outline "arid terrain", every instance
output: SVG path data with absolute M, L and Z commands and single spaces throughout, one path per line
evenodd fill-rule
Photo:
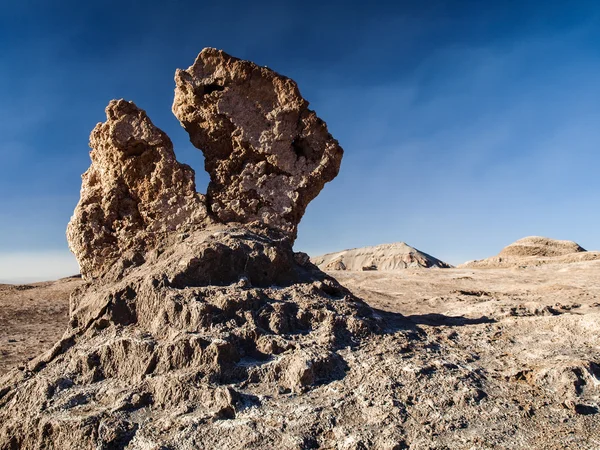
M 410 246 L 403 242 L 387 244 L 375 246 L 350 249 L 338 252 L 312 257 L 311 261 L 321 269 L 325 271 L 334 270 L 365 271 L 370 270 L 391 271 L 400 270 L 408 268 L 450 268 L 452 266 L 432 256 L 422 252 Z
M 600 289 L 598 256 L 574 243 L 536 237 L 524 238 L 477 267 L 424 269 L 444 263 L 404 244 L 343 252 L 343 261 L 326 274 L 310 261 L 309 255 L 293 250 L 299 223 L 307 206 L 338 173 L 344 151 L 289 78 L 216 49 L 205 48 L 187 70 L 176 69 L 173 111 L 195 146 L 203 151 L 210 180 L 206 195 L 197 192 L 192 168 L 176 160 L 172 142 L 135 103 L 121 99 L 108 102 L 105 122 L 97 124 L 90 136 L 90 166 L 82 177 L 81 196 L 67 228 L 67 241 L 79 264 L 82 278 L 23 286 L 1 286 L 2 372 L 0 379 L 0 450 L 33 449 L 76 450 L 309 449 L 590 449 L 600 447 Z
M 24 368 L 24 363 L 51 347 L 61 337 L 65 330 L 69 319 L 69 294 L 82 283 L 80 277 L 74 277 L 54 281 L 21 285 L 0 284 L 0 376 L 12 368 L 20 366 Z
M 344 436 L 330 436 L 343 448 L 404 448 L 378 445 L 364 440 L 364 428 L 374 436 L 387 427 L 402 427 L 398 440 L 409 448 L 544 448 L 595 449 L 600 445 L 600 260 L 567 264 L 555 264 L 519 269 L 408 269 L 400 271 L 330 272 L 345 286 L 382 314 L 390 323 L 389 331 L 364 343 L 360 348 L 343 354 L 349 366 L 345 379 L 315 389 L 304 398 L 290 395 L 271 398 L 268 402 L 289 403 L 294 415 L 306 411 L 326 411 L 332 421 L 350 420 L 336 415 L 349 414 L 347 402 L 353 405 L 355 430 L 348 426 Z M 76 278 L 22 288 L 2 288 L 2 323 L 11 325 L 2 329 L 2 372 L 22 364 L 58 339 L 67 324 L 68 295 L 80 282 Z M 235 422 L 280 420 L 268 414 L 260 419 L 251 408 L 239 414 Z M 364 445 L 353 445 L 353 436 L 361 427 Z M 311 448 L 287 446 L 281 448 Z

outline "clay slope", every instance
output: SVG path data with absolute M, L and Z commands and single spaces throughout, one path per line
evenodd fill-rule
M 391 271 L 409 268 L 446 268 L 453 267 L 448 264 L 416 249 L 402 242 L 399 243 L 387 244 L 376 246 L 359 248 L 341 251 L 311 258 L 312 262 L 317 265 L 320 269 L 328 271 L 337 270 L 359 271 L 368 270 Z
M 551 264 L 573 263 L 600 259 L 600 252 L 588 252 L 576 243 L 572 241 L 564 240 L 558 240 L 542 237 L 533 236 L 523 238 L 507 246 L 496 256 L 481 260 L 470 261 L 458 266 L 468 268 L 491 268 L 537 266 Z

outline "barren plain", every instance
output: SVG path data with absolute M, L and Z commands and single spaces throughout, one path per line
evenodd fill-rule
M 270 429 L 284 439 L 280 448 L 319 448 L 498 448 L 591 449 L 600 447 L 600 265 L 600 261 L 506 269 L 409 269 L 398 271 L 330 272 L 336 279 L 375 309 L 387 323 L 386 331 L 366 341 L 358 348 L 341 352 L 348 365 L 344 378 L 319 386 L 303 395 L 290 394 L 260 396 L 262 405 L 241 410 L 226 428 L 237 428 L 254 421 L 263 432 Z M 0 372 L 20 366 L 57 340 L 67 324 L 68 294 L 82 282 L 74 278 L 27 286 L 3 286 L 0 292 L 2 329 Z M 315 428 L 301 439 L 293 431 L 308 415 L 325 420 L 330 427 Z M 239 449 L 252 443 L 241 438 Z

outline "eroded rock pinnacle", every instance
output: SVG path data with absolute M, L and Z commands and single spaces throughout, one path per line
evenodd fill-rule
M 81 272 L 84 277 L 98 277 L 113 269 L 113 265 L 122 266 L 137 264 L 144 261 L 146 254 L 170 233 L 205 225 L 207 218 L 204 196 L 196 192 L 193 171 L 188 165 L 177 163 L 170 138 L 152 123 L 147 114 L 133 103 L 122 100 L 112 100 L 106 108 L 107 121 L 95 127 L 90 136 L 91 166 L 82 176 L 81 197 L 67 230 L 68 242 L 80 265 Z
M 210 175 L 207 197 L 209 210 L 219 221 L 247 223 L 261 222 L 284 231 L 294 240 L 298 224 L 309 202 L 317 196 L 326 182 L 330 181 L 338 174 L 343 152 L 337 141 L 329 134 L 326 124 L 310 109 L 294 81 L 267 68 L 235 58 L 220 50 L 206 48 L 199 55 L 193 65 L 186 70 L 177 70 L 175 78 L 176 85 L 173 112 L 189 134 L 192 144 L 204 152 L 206 169 Z

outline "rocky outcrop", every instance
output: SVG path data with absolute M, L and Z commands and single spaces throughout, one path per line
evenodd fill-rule
M 346 270 L 351 271 L 364 271 L 368 270 L 391 271 L 400 270 L 410 268 L 450 268 L 452 266 L 432 256 L 422 252 L 402 242 L 390 244 L 384 244 L 376 246 L 352 249 L 323 255 L 312 258 L 313 263 L 317 265 L 321 270 L 332 271 Z
M 67 234 L 70 247 L 79 261 L 82 275 L 88 279 L 108 276 L 113 280 L 119 278 L 127 268 L 143 264 L 153 250 L 171 245 L 174 232 L 182 234 L 217 223 L 235 223 L 267 227 L 281 232 L 283 238 L 294 241 L 298 224 L 308 204 L 338 172 L 343 151 L 327 130 L 325 123 L 310 110 L 294 81 L 253 63 L 236 59 L 216 49 L 204 49 L 190 68 L 176 73 L 176 89 L 173 110 L 189 134 L 192 143 L 204 152 L 207 170 L 211 178 L 206 198 L 195 190 L 193 169 L 175 159 L 172 144 L 168 136 L 154 125 L 143 110 L 124 100 L 112 101 L 106 109 L 107 121 L 97 125 L 90 137 L 92 164 L 83 177 L 80 201 L 69 224 Z
M 109 272 L 120 273 L 126 267 L 142 263 L 150 252 L 171 233 L 205 225 L 207 218 L 204 196 L 196 192 L 193 170 L 189 166 L 177 162 L 170 138 L 152 123 L 147 114 L 133 103 L 122 100 L 112 100 L 106 108 L 107 121 L 96 126 L 90 136 L 91 166 L 82 176 L 81 198 L 67 229 L 68 242 L 80 265 L 82 275 L 87 278 L 96 278 Z
M 124 100 L 113 101 L 106 107 L 107 121 L 96 126 L 90 137 L 92 167 L 83 175 L 80 201 L 68 227 L 68 241 L 80 264 L 86 283 L 70 297 L 70 324 L 62 339 L 49 351 L 0 380 L 0 448 L 36 449 L 41 448 L 202 448 L 222 434 L 218 423 L 260 403 L 256 394 L 271 396 L 295 395 L 344 377 L 348 366 L 341 353 L 378 329 L 380 321 L 368 306 L 311 263 L 307 255 L 292 250 L 296 227 L 309 201 L 337 174 L 342 152 L 323 124 L 307 107 L 294 82 L 271 71 L 209 49 L 202 52 L 193 67 L 177 74 L 175 110 L 196 145 L 204 150 L 211 179 L 207 200 L 195 191 L 193 169 L 176 161 L 170 138 L 154 126 L 144 111 Z M 239 439 L 233 438 L 224 448 L 239 446 Z
M 354 346 L 377 326 L 369 308 L 332 279 L 323 276 L 314 266 L 305 268 L 305 282 L 286 286 L 258 287 L 244 277 L 222 286 L 211 283 L 204 274 L 203 286 L 189 286 L 200 266 L 175 251 L 151 264 L 133 268 L 117 283 L 90 284 L 72 295 L 70 325 L 64 337 L 47 353 L 29 362 L 24 370 L 11 372 L 0 382 L 0 448 L 38 449 L 43 448 L 132 448 L 178 448 L 175 443 L 185 440 L 191 449 L 207 431 L 216 432 L 220 420 L 232 419 L 243 410 L 259 403 L 253 392 L 271 396 L 296 395 L 345 376 L 346 364 L 339 350 Z M 237 236 L 238 232 L 222 228 L 219 242 L 254 240 L 255 252 L 267 239 L 253 235 Z M 203 245 L 201 236 L 192 235 L 189 254 L 200 262 L 212 252 L 194 251 Z M 183 437 L 198 426 L 191 423 L 197 419 L 205 421 L 198 437 Z M 209 246 L 210 236 L 205 235 L 205 245 Z
M 493 268 L 538 266 L 548 264 L 573 263 L 600 259 L 600 252 L 589 252 L 573 241 L 552 239 L 543 237 L 532 236 L 520 239 L 504 248 L 497 256 L 490 257 L 485 259 L 469 261 L 457 267 L 474 268 Z
M 271 396 L 297 394 L 345 376 L 346 364 L 339 350 L 354 346 L 378 327 L 370 308 L 309 263 L 304 267 L 284 267 L 295 258 L 282 262 L 280 286 L 256 286 L 268 275 L 262 270 L 277 270 L 277 263 L 270 264 L 265 254 L 272 252 L 286 253 L 284 249 L 266 235 L 225 227 L 192 233 L 184 242 L 143 265 L 131 268 L 118 282 L 89 284 L 72 294 L 69 327 L 62 339 L 48 352 L 29 362 L 24 370 L 11 372 L 0 382 L 0 448 L 126 448 L 157 448 L 169 442 L 169 448 L 193 431 L 184 422 L 203 418 L 205 431 L 187 440 L 191 449 L 207 430 L 215 431 L 219 420 L 233 419 L 243 410 L 259 403 L 253 392 Z M 236 252 L 246 253 L 249 269 L 238 266 Z M 303 283 L 290 283 L 284 276 L 294 270 Z M 228 268 L 225 260 L 234 262 Z
M 325 123 L 308 107 L 308 103 L 301 95 L 295 82 L 267 68 L 232 57 L 219 50 L 209 48 L 202 51 L 192 66 L 185 70 L 178 70 L 175 77 L 176 86 L 173 112 L 190 135 L 191 143 L 204 152 L 206 169 L 210 176 L 207 197 L 209 211 L 221 222 L 264 223 L 282 230 L 295 239 L 297 226 L 309 202 L 318 195 L 325 183 L 333 179 L 338 173 L 343 152 L 337 141 L 329 134 Z

